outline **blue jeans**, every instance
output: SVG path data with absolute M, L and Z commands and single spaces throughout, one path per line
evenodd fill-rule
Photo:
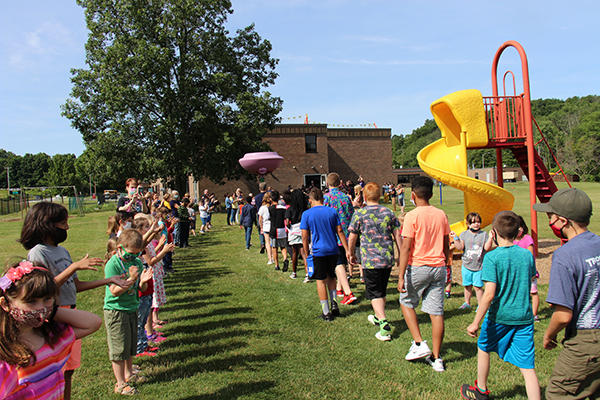
M 145 330 L 145 326 L 151 309 L 152 301 L 152 294 L 140 297 L 140 304 L 138 310 L 138 316 L 137 343 L 137 354 L 143 353 L 148 346 L 148 341 Z
M 236 224 L 236 217 L 239 209 L 232 209 L 231 213 L 231 217 L 230 222 L 232 224 Z
M 180 234 L 180 226 L 179 222 L 177 222 L 174 227 L 173 235 L 173 239 L 174 243 L 179 244 Z
M 252 226 L 245 227 L 246 249 L 247 247 L 247 250 L 250 246 L 252 231 Z
M 259 231 L 259 236 L 261 249 L 263 247 L 265 247 L 265 238 L 264 234 L 260 232 L 260 228 L 258 231 Z

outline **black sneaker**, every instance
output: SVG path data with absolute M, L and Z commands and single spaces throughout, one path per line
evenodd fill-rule
M 260 254 L 264 254 L 266 250 L 265 247 L 266 246 L 261 246 L 260 253 Z
M 340 314 L 339 306 L 338 305 L 336 301 L 335 300 L 331 302 L 331 308 L 330 313 L 334 316 L 339 316 Z
M 324 314 L 320 315 L 320 318 L 328 322 L 332 322 L 334 319 L 333 315 L 330 313 L 326 314 Z
M 477 381 L 475 381 L 475 386 L 470 386 L 472 385 L 466 384 L 462 385 L 461 390 L 461 394 L 464 399 L 469 400 L 488 400 L 489 398 L 490 391 L 486 389 L 486 392 L 481 392 L 477 386 Z
M 282 272 L 287 272 L 289 268 L 289 262 L 286 258 L 286 260 L 284 260 L 283 265 Z
M 273 269 L 277 271 L 281 270 L 279 266 L 278 265 Z

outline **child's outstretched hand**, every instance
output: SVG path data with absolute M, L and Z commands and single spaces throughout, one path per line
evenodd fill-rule
M 473 323 L 467 327 L 467 331 L 468 335 L 475 338 L 477 337 L 477 333 L 479 329 L 479 325 L 475 323 Z
M 79 270 L 90 270 L 97 271 L 97 268 L 93 268 L 96 266 L 103 266 L 104 264 L 103 260 L 102 259 L 97 257 L 91 258 L 89 258 L 89 254 L 86 254 L 86 256 L 74 264 L 76 265 L 76 269 Z
M 147 282 L 152 279 L 153 275 L 153 270 L 150 266 L 149 268 L 143 270 L 140 276 L 140 283 L 144 283 Z
M 163 251 L 167 252 L 171 252 L 176 248 L 175 243 L 170 243 L 166 245 L 165 244 Z
M 116 285 L 120 287 L 124 287 L 127 285 L 126 282 L 127 277 L 126 279 L 126 277 L 125 274 L 120 275 L 115 275 L 109 278 L 109 280 L 111 283 Z
M 158 221 L 159 220 L 155 219 L 150 228 L 150 232 L 155 233 L 161 231 L 161 227 L 159 226 Z
M 138 266 L 134 265 L 133 265 L 129 267 L 129 272 L 130 280 L 137 280 L 137 279 L 139 275 L 139 271 Z

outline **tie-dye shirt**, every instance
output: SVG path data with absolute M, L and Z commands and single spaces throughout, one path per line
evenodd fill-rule
M 374 269 L 391 268 L 394 263 L 394 239 L 393 235 L 395 230 L 400 229 L 400 224 L 394 213 L 384 206 L 376 205 L 357 209 L 353 216 L 349 229 L 349 233 L 354 233 L 360 236 L 361 263 L 364 269 Z
M 35 354 L 37 359 L 35 364 L 22 368 L 0 361 L 0 398 L 7 400 L 27 399 L 32 400 L 60 400 L 64 398 L 64 377 L 62 369 L 69 357 L 73 345 L 76 339 L 73 329 L 70 325 L 60 324 L 62 328 L 61 336 L 52 349 L 46 342 Z

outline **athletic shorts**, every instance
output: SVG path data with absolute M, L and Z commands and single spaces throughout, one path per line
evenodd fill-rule
M 477 271 L 473 271 L 469 270 L 463 266 L 461 267 L 462 279 L 462 286 L 474 286 L 480 288 L 482 288 L 484 285 L 482 278 L 482 270 Z
M 337 258 L 337 264 L 335 265 L 347 265 L 348 263 L 347 256 L 346 258 L 346 253 L 343 246 L 339 246 L 339 252 Z
M 406 291 L 400 293 L 399 303 L 406 307 L 415 309 L 422 298 L 422 303 L 421 310 L 426 313 L 432 315 L 444 315 L 443 309 L 445 288 L 446 272 L 446 267 L 414 266 L 408 265 L 405 275 L 405 287 Z
M 287 245 L 287 240 L 286 238 L 280 239 L 270 238 L 270 246 L 273 248 L 285 248 Z
M 478 341 L 478 348 L 487 353 L 496 352 L 503 361 L 508 362 L 519 368 L 528 369 L 534 369 L 535 358 L 534 343 L 534 327 L 533 323 L 524 325 L 507 325 L 501 324 L 491 321 L 486 317 L 481 327 L 481 331 Z
M 356 264 L 362 264 L 361 253 L 360 245 L 359 247 L 358 244 L 355 248 Z
M 62 371 L 74 370 L 80 367 L 81 359 L 81 339 L 77 339 L 74 343 L 72 347 L 71 352 L 66 364 L 63 366 Z M 59 306 L 62 308 L 66 308 L 70 309 L 72 306 Z
M 365 280 L 365 289 L 366 299 L 370 300 L 382 298 L 386 298 L 386 291 L 391 271 L 391 268 L 380 268 L 376 269 L 363 269 L 363 276 Z
M 104 309 L 104 317 L 107 334 L 109 353 L 109 359 L 112 361 L 125 361 L 137 354 L 137 312 L 129 313 L 122 311 Z
M 336 277 L 335 270 L 336 266 L 336 262 L 338 258 L 338 255 L 332 255 L 328 256 L 321 256 L 323 257 L 313 256 L 314 272 L 312 278 L 318 280 L 325 280 L 328 276 L 335 279 Z

